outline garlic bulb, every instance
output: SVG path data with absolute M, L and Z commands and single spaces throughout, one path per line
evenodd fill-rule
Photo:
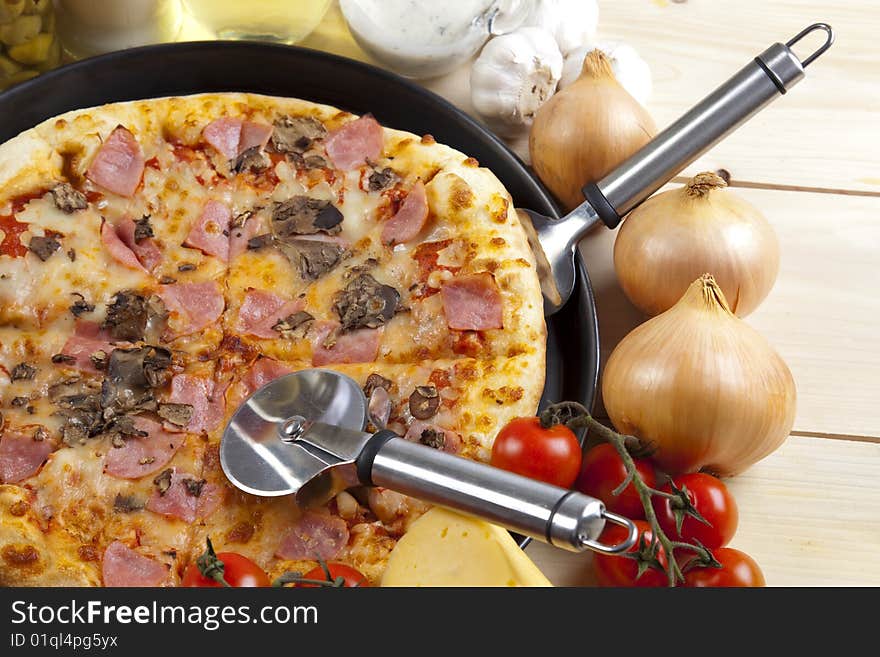
M 595 44 L 589 43 L 571 52 L 566 55 L 561 79 L 559 85 L 559 89 L 563 89 L 573 83 L 580 75 L 586 55 L 593 49 L 599 49 L 604 53 L 610 62 L 613 74 L 623 88 L 641 104 L 645 105 L 650 98 L 653 86 L 651 70 L 647 63 L 639 55 L 635 49 L 623 42 L 599 42 Z
M 721 289 L 708 273 L 694 281 L 675 306 L 637 327 L 618 344 L 606 363 L 602 377 L 603 402 L 609 417 L 619 432 L 636 436 L 655 448 L 652 458 L 668 475 L 703 470 L 722 476 L 735 475 L 777 449 L 790 433 L 795 418 L 796 388 L 790 369 L 762 335 L 731 313 Z
M 564 55 L 594 40 L 598 21 L 598 6 L 596 0 L 535 0 L 533 9 L 523 25 L 545 29 L 553 35 L 561 51 Z
M 501 136 L 514 137 L 528 130 L 537 111 L 554 93 L 562 71 L 563 61 L 562 55 L 552 35 L 545 30 L 533 27 L 527 27 L 491 39 L 485 46 L 471 69 L 471 95 L 474 108 L 490 127 Z

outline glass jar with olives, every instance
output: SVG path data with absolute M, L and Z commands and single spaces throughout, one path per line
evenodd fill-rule
M 52 0 L 0 0 L 0 90 L 33 77 L 60 64 L 61 58 L 61 48 L 56 36 L 54 7 Z

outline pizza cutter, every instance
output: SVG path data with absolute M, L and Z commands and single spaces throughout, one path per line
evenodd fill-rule
M 242 404 L 229 421 L 222 438 L 220 450 L 221 465 L 228 479 L 241 490 L 260 496 L 292 496 L 299 507 L 304 508 L 325 504 L 341 491 L 356 485 L 379 486 L 475 516 L 570 551 L 592 550 L 612 554 L 627 550 L 636 541 L 637 529 L 632 521 L 607 510 L 600 500 L 499 469 L 406 440 L 386 428 L 374 433 L 364 431 L 368 417 L 368 402 L 359 385 L 349 377 L 332 370 L 310 369 L 285 375 L 261 387 Z M 598 540 L 606 521 L 626 527 L 628 532 L 625 542 L 608 546 Z
M 578 241 L 599 221 L 614 229 L 623 217 L 705 152 L 803 79 L 806 67 L 831 47 L 835 38 L 831 27 L 824 23 L 816 23 L 807 27 L 785 44 L 776 42 L 688 112 L 602 179 L 582 189 L 586 201 L 561 219 L 554 219 L 526 209 L 518 209 L 518 214 L 529 237 L 530 244 L 536 256 L 544 299 L 545 315 L 552 315 L 562 308 L 573 292 L 575 278 L 574 257 Z M 791 48 L 805 37 L 816 31 L 825 31 L 826 39 L 818 49 L 801 62 Z

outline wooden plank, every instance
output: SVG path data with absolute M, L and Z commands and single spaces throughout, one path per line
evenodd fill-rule
M 880 132 L 876 128 L 880 112 L 880 87 L 876 83 L 877 60 L 876 34 L 880 28 L 880 13 L 872 0 L 837 1 L 813 0 L 752 2 L 707 0 L 672 2 L 655 0 L 617 0 L 600 2 L 600 37 L 626 40 L 637 48 L 653 69 L 656 89 L 648 107 L 661 127 L 669 123 L 773 42 L 787 40 L 811 22 L 826 21 L 837 30 L 837 43 L 808 69 L 807 77 L 796 88 L 711 151 L 689 171 L 726 167 L 736 179 L 801 186 L 880 192 L 880 169 L 876 155 L 880 147 Z M 822 42 L 816 34 L 795 49 L 803 57 Z
M 792 436 L 781 449 L 743 474 L 727 482 L 737 501 L 740 513 L 739 529 L 731 545 L 752 555 L 760 565 L 770 586 L 880 586 L 880 569 L 873 564 L 880 547 L 880 489 L 877 484 L 880 449 L 879 444 Z M 535 542 L 526 551 L 553 583 L 559 586 L 594 585 L 590 555 L 569 553 Z
M 759 309 L 745 320 L 768 338 L 790 366 L 798 387 L 798 410 L 794 430 L 798 432 L 880 437 L 880 414 L 876 413 L 877 373 L 880 369 L 880 299 L 875 288 L 880 281 L 876 267 L 880 238 L 876 217 L 880 216 L 880 199 L 876 198 L 741 188 L 737 193 L 761 210 L 774 227 L 781 243 L 781 268 L 775 287 Z M 599 227 L 580 245 L 596 293 L 603 364 L 616 344 L 645 318 L 628 302 L 617 282 L 612 255 L 615 232 Z
M 880 29 L 880 14 L 871 0 L 829 3 L 818 0 L 750 2 L 707 0 L 668 2 L 664 0 L 606 0 L 600 3 L 600 39 L 623 39 L 637 48 L 652 68 L 655 80 L 654 93 L 648 107 L 662 129 L 773 42 L 788 39 L 812 21 L 826 20 L 838 30 L 838 43 L 810 68 L 806 79 L 792 92 L 761 113 L 690 168 L 689 172 L 726 167 L 736 180 L 801 187 L 853 190 L 880 194 L 880 169 L 875 155 L 880 149 L 880 131 L 876 130 L 880 105 L 880 87 L 876 83 L 876 59 L 875 36 Z M 302 44 L 369 61 L 369 57 L 351 40 L 338 8 L 332 8 L 322 25 Z M 471 114 L 469 64 L 454 72 L 422 83 Z M 521 139 L 509 143 L 522 157 L 527 155 L 527 140 Z M 819 41 L 816 36 L 797 50 L 803 57 Z

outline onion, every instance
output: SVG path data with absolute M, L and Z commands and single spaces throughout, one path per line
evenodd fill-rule
M 705 470 L 721 476 L 734 475 L 777 449 L 789 434 L 795 417 L 796 388 L 789 368 L 763 337 L 729 310 L 724 295 L 712 276 L 705 274 L 692 283 L 682 298 L 673 307 L 636 328 L 619 343 L 608 360 L 603 373 L 602 389 L 605 408 L 613 424 L 621 433 L 635 435 L 657 449 L 651 458 L 668 474 Z
M 649 65 L 642 59 L 634 48 L 624 42 L 616 41 L 602 41 L 576 49 L 566 54 L 564 62 L 562 77 L 559 82 L 559 90 L 564 89 L 577 79 L 582 68 L 584 59 L 587 53 L 595 49 L 601 50 L 608 58 L 614 75 L 617 80 L 640 104 L 645 105 L 650 98 L 653 86 L 652 75 Z
M 585 57 L 580 77 L 567 87 L 554 95 L 538 109 L 530 132 L 529 149 L 532 164 L 539 177 L 567 208 L 571 209 L 583 202 L 582 187 L 588 183 L 597 181 L 652 139 L 656 132 L 655 123 L 647 112 L 615 79 L 608 58 L 600 50 L 594 50 Z
M 714 173 L 700 173 L 681 188 L 655 195 L 630 214 L 619 231 L 614 246 L 614 265 L 622 288 L 634 305 L 649 315 L 655 315 L 672 307 L 696 277 L 707 271 L 712 272 L 728 300 L 732 311 L 742 318 L 753 311 L 767 295 L 775 282 L 779 266 L 779 244 L 772 227 L 756 208 L 727 189 L 724 180 Z

